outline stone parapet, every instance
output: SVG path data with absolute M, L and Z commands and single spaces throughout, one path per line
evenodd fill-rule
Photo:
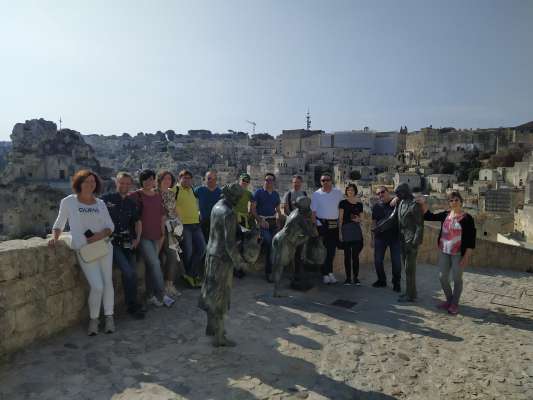
M 31 343 L 38 339 L 45 338 L 88 319 L 87 299 L 89 287 L 77 262 L 75 254 L 65 243 L 61 242 L 53 249 L 48 248 L 46 239 L 33 238 L 28 240 L 14 240 L 0 243 L 0 358 Z M 120 272 L 115 269 L 113 278 L 115 289 L 115 302 L 119 308 L 124 303 Z M 139 268 L 139 273 L 142 277 L 143 268 Z
M 29 344 L 36 340 L 48 337 L 68 327 L 73 326 L 88 319 L 87 303 L 88 285 L 78 265 L 74 252 L 62 242 L 54 249 L 48 248 L 46 240 L 37 238 L 26 240 L 15 240 L 0 243 L 0 358 Z M 533 272 L 533 250 L 478 239 L 470 268 L 497 268 L 526 272 Z M 426 224 L 423 243 L 419 249 L 418 262 L 428 264 L 436 264 L 438 256 L 437 242 L 438 226 Z M 363 222 L 365 246 L 360 256 L 361 265 L 373 266 L 373 250 L 370 245 L 370 220 L 367 216 Z M 123 293 L 120 273 L 115 267 L 113 276 L 117 308 L 123 305 Z M 338 251 L 335 263 L 335 271 L 342 275 L 344 271 L 342 251 Z M 138 262 L 139 284 L 140 292 L 144 291 L 144 266 Z M 254 269 L 262 272 L 264 266 L 259 260 Z

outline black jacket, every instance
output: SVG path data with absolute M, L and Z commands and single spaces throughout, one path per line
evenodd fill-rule
M 462 229 L 461 238 L 461 255 L 463 256 L 468 248 L 473 249 L 475 248 L 476 234 L 476 230 L 474 221 L 473 217 L 469 213 L 465 213 L 464 217 L 459 221 Z M 441 225 L 437 242 L 439 245 L 442 232 L 442 227 L 443 223 L 448 215 L 450 211 L 446 211 L 437 213 L 433 213 L 428 210 L 424 215 L 424 219 L 428 221 L 440 221 Z

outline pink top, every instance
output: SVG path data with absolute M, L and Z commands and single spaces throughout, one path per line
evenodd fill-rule
M 141 212 L 142 230 L 141 239 L 158 240 L 162 237 L 161 221 L 162 217 L 166 214 L 161 195 L 157 192 L 154 196 L 144 195 L 141 191 L 137 191 L 129 195 L 137 202 Z
M 464 217 L 464 214 L 457 216 L 458 215 L 452 216 L 450 212 L 446 218 L 443 223 L 442 228 L 441 239 L 440 237 L 439 247 L 442 252 L 446 254 L 453 255 L 460 254 L 461 248 L 461 242 L 462 228 L 460 224 L 461 219 Z

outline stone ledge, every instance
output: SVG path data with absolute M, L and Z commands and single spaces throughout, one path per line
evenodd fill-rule
M 0 357 L 5 356 L 41 338 L 48 337 L 87 319 L 87 303 L 88 285 L 77 263 L 74 252 L 64 243 L 60 244 L 55 249 L 48 249 L 46 239 L 33 238 L 28 240 L 15 240 L 0 243 Z M 533 251 L 523 248 L 478 239 L 476 249 L 473 254 L 471 268 L 496 268 L 526 272 L 533 272 Z M 438 257 L 437 243 L 438 228 L 426 224 L 423 244 L 419 247 L 419 263 L 436 264 Z M 360 264 L 373 265 L 373 250 L 370 246 L 370 220 L 367 216 L 363 223 L 363 230 L 365 246 L 360 256 Z M 114 268 L 113 275 L 116 299 L 115 304 L 119 309 L 123 304 L 123 296 L 122 283 L 118 269 Z M 335 271 L 342 275 L 344 271 L 342 251 L 338 251 L 335 261 Z M 144 292 L 144 265 L 141 261 L 137 265 L 140 292 Z M 263 264 L 259 261 L 253 269 L 261 272 Z

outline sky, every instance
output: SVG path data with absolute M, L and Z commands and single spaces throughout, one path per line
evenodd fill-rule
M 392 0 L 211 0 L 48 1 L 0 0 L 0 140 L 8 140 L 14 124 L 32 118 L 50 119 L 82 133 L 115 134 L 172 130 L 184 134 L 190 129 L 209 129 L 213 131 L 252 130 L 246 119 L 257 122 L 257 131 L 278 135 L 282 129 L 305 128 L 305 114 L 310 108 L 313 128 L 327 131 L 356 129 L 397 130 L 405 124 L 412 131 L 428 125 L 467 128 L 513 126 L 533 120 L 533 0 L 478 0 L 474 1 Z

